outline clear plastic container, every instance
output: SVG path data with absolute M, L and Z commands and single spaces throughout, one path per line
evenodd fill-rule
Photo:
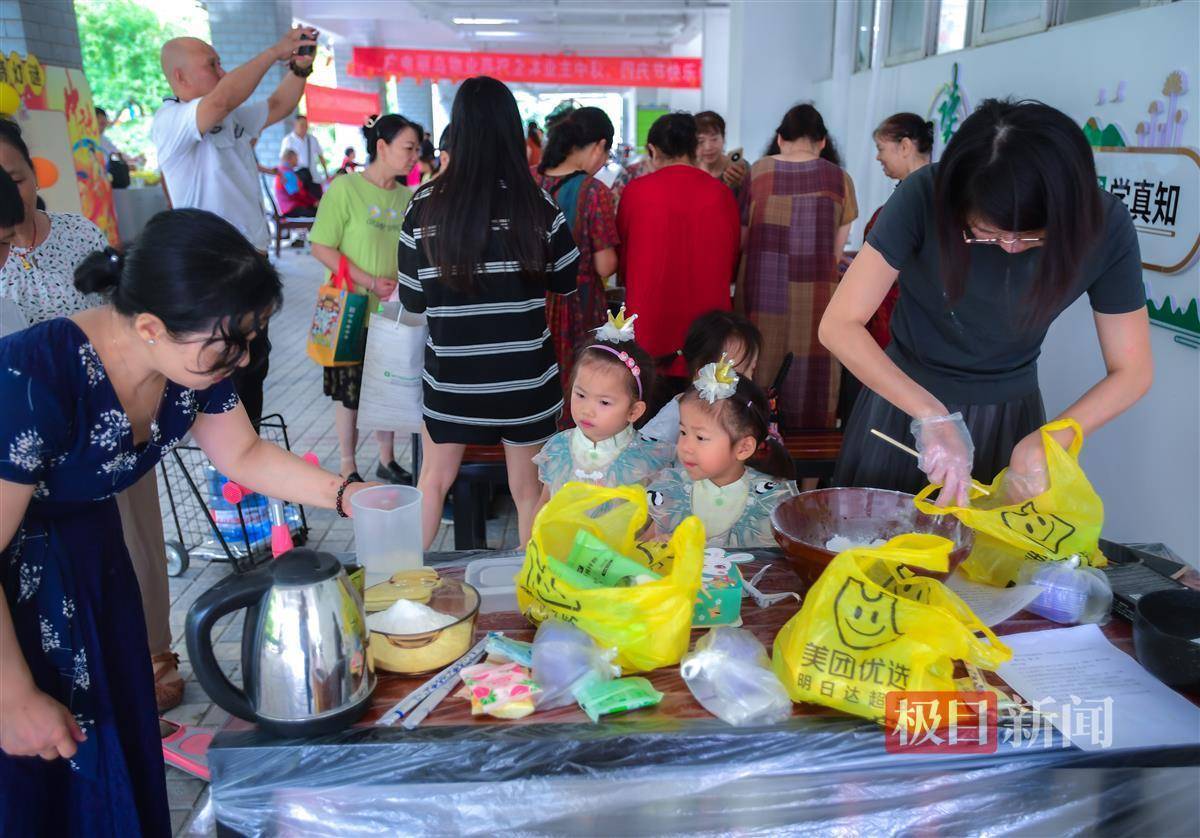
M 515 578 L 523 565 L 524 551 L 513 551 L 506 554 L 472 560 L 467 566 L 465 573 L 465 581 L 478 590 L 481 598 L 481 613 L 518 611 Z
M 423 544 L 420 512 L 422 493 L 413 487 L 388 485 L 368 488 L 355 493 L 351 498 L 357 560 L 365 569 L 367 587 L 390 578 L 397 571 L 417 569 L 423 566 Z
M 1094 568 L 1080 565 L 1079 556 L 1073 556 L 1064 561 L 1045 563 L 1026 561 L 1021 569 L 1017 583 L 1024 585 L 1033 584 L 1042 588 L 1042 592 L 1026 609 L 1055 622 L 1068 625 L 1094 623 L 1103 625 L 1109 619 L 1113 597 L 1111 585 L 1103 572 Z

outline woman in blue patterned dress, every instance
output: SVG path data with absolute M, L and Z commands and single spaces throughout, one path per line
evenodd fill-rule
M 146 631 L 137 583 L 124 542 L 114 496 L 148 473 L 189 431 L 220 471 L 256 490 L 303 503 L 331 507 L 358 489 L 257 437 L 233 389 L 229 374 L 248 363 L 247 344 L 281 302 L 281 282 L 271 265 L 228 222 L 201 210 L 179 210 L 156 215 L 126 257 L 110 249 L 92 255 L 80 266 L 75 281 L 82 292 L 107 292 L 110 304 L 46 322 L 0 340 L 0 564 L 0 794 L 0 835 L 170 835 L 170 822 Z

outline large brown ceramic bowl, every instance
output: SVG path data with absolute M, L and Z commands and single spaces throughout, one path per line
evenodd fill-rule
M 935 534 L 951 540 L 956 546 L 949 559 L 949 573 L 938 573 L 911 567 L 917 574 L 943 579 L 967 558 L 973 545 L 974 532 L 951 516 L 929 516 L 916 509 L 912 495 L 894 491 L 866 488 L 830 488 L 805 492 L 783 502 L 772 513 L 772 525 L 776 539 L 798 574 L 811 584 L 823 571 L 835 554 L 825 548 L 826 543 L 837 534 L 859 543 L 868 544 L 877 539 L 888 539 L 906 533 Z

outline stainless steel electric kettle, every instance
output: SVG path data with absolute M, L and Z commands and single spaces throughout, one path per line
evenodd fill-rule
M 189 610 L 186 623 L 186 641 L 191 662 L 202 688 L 225 710 L 281 736 L 308 736 L 335 731 L 356 721 L 365 711 L 376 682 L 368 651 L 368 638 L 362 601 L 339 562 L 330 554 L 295 548 L 261 568 L 225 579 L 199 597 Z M 215 659 L 211 635 L 214 624 L 223 616 L 244 607 L 246 611 L 242 640 L 242 690 L 228 680 Z

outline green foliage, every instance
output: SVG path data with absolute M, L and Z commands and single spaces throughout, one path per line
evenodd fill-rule
M 112 119 L 117 117 L 116 112 L 131 106 L 149 116 L 155 111 L 164 96 L 170 95 L 170 89 L 162 72 L 159 60 L 160 48 L 165 41 L 184 33 L 174 26 L 162 24 L 153 11 L 130 0 L 76 0 L 75 7 L 78 20 L 84 70 L 96 104 L 106 109 Z
M 114 123 L 106 134 L 128 158 L 140 155 L 155 159 L 154 150 L 148 136 L 153 114 L 171 90 L 162 72 L 159 57 L 162 44 L 171 38 L 189 33 L 179 26 L 162 23 L 153 10 L 132 0 L 75 0 L 84 70 L 96 105 L 105 109 Z

